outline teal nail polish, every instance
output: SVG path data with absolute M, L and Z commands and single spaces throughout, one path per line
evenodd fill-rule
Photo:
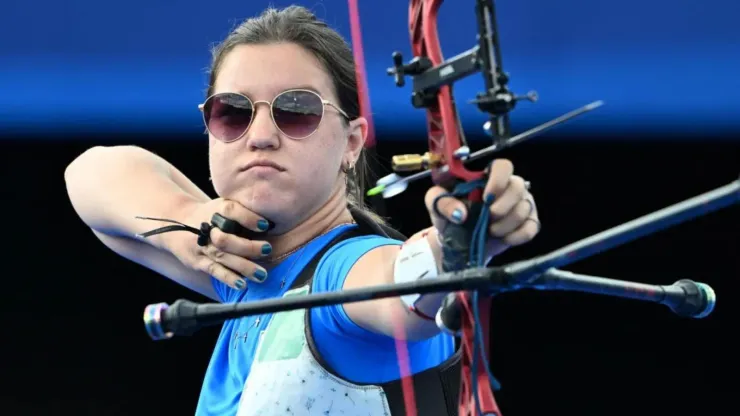
M 257 223 L 258 229 L 261 231 L 266 231 L 269 227 L 269 222 L 263 219 L 259 219 Z
M 246 285 L 246 282 L 242 279 L 238 279 L 234 284 L 234 285 L 238 290 L 242 290 Z
M 461 223 L 462 221 L 463 216 L 463 212 L 459 209 L 455 209 L 452 214 L 452 220 L 457 223 Z
M 260 282 L 264 282 L 267 277 L 267 273 L 265 270 L 261 269 L 257 269 L 254 274 L 254 278 L 258 280 Z
M 268 243 L 267 243 L 263 245 L 261 251 L 262 255 L 267 255 L 271 253 L 272 249 L 271 245 Z

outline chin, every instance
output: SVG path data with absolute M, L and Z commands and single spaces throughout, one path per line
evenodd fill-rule
M 282 192 L 273 188 L 266 189 L 262 187 L 257 187 L 238 191 L 225 198 L 234 200 L 255 213 L 275 222 L 284 222 L 286 216 L 295 217 L 300 210 L 294 197 L 289 192 Z

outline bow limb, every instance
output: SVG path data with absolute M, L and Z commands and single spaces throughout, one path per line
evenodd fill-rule
M 432 164 L 432 168 L 444 165 L 448 168 L 443 175 L 440 171 L 433 172 L 432 176 L 435 183 L 445 183 L 453 178 L 467 182 L 479 179 L 483 176 L 483 172 L 476 172 L 466 169 L 461 158 L 455 156 L 457 151 L 465 145 L 465 141 L 459 121 L 458 114 L 452 95 L 452 84 L 439 86 L 436 96 L 436 103 L 431 103 L 427 108 L 428 145 L 432 160 L 438 160 L 438 165 Z M 438 67 L 445 63 L 438 34 L 438 12 L 443 0 L 416 0 L 412 0 L 412 13 L 411 27 L 413 51 L 415 56 L 426 56 L 432 67 Z M 417 11 L 418 3 L 423 1 L 421 12 Z
M 460 155 L 467 147 L 452 94 L 452 81 L 440 82 L 445 76 L 440 68 L 450 66 L 444 59 L 438 34 L 437 19 L 442 0 L 411 0 L 409 10 L 409 28 L 414 60 L 404 67 L 396 62 L 396 71 L 406 72 L 412 75 L 424 75 L 433 86 L 425 90 L 415 88 L 413 102 L 415 106 L 425 108 L 427 113 L 428 143 L 429 153 L 421 158 L 402 157 L 394 160 L 399 167 L 408 161 L 426 163 L 432 171 L 432 178 L 434 182 L 448 189 L 456 188 L 452 196 L 467 198 L 469 205 L 467 224 L 463 225 L 450 224 L 443 232 L 444 255 L 452 259 L 444 267 L 445 271 L 458 270 L 483 261 L 472 261 L 470 247 L 474 245 L 478 215 L 477 208 L 481 206 L 482 190 L 480 186 L 458 191 L 457 184 L 479 182 L 486 177 L 485 172 L 467 170 Z M 490 373 L 488 368 L 490 296 L 482 296 L 483 300 L 478 300 L 478 295 L 467 292 L 459 292 L 455 294 L 457 304 L 449 307 L 456 308 L 461 320 L 461 381 L 458 406 L 458 415 L 501 415 L 492 392 Z M 423 79 L 417 83 L 425 84 Z M 487 227 L 482 228 L 487 234 Z
M 375 146 L 375 133 L 371 106 L 369 96 L 369 92 L 362 39 L 362 31 L 360 21 L 359 5 L 357 0 L 348 0 L 352 46 L 354 57 L 360 116 L 364 117 L 368 123 L 365 147 L 369 149 Z M 397 314 L 394 318 L 393 326 L 396 351 L 400 372 L 404 404 L 407 416 L 417 416 L 417 409 L 410 364 L 408 345 L 406 341 L 407 336 L 403 325 L 404 317 Z

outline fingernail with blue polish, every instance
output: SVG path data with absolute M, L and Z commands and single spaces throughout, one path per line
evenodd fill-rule
M 463 214 L 462 210 L 458 209 L 455 209 L 452 214 L 452 220 L 457 223 L 461 223 L 462 222 Z
M 485 203 L 489 205 L 494 202 L 495 197 L 493 194 L 489 194 L 485 196 Z
M 269 226 L 269 222 L 267 220 L 261 219 L 257 221 L 257 226 L 260 231 L 264 231 L 268 230 Z
M 265 281 L 267 277 L 267 271 L 263 269 L 259 268 L 257 269 L 256 269 L 253 277 L 258 281 L 261 283 Z
M 234 286 L 237 288 L 235 289 L 242 290 L 246 286 L 246 282 L 242 279 L 239 279 L 235 281 Z
M 268 243 L 267 243 L 263 245 L 261 251 L 262 255 L 268 255 L 271 253 L 272 249 L 271 245 Z

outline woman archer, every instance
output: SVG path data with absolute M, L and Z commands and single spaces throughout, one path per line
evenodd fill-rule
M 361 204 L 365 162 L 363 150 L 368 122 L 360 117 L 353 54 L 340 35 L 304 8 L 292 6 L 281 10 L 271 9 L 243 22 L 214 50 L 207 97 L 201 108 L 209 139 L 209 159 L 212 183 L 219 198 L 211 199 L 171 164 L 150 152 L 135 146 L 95 147 L 84 152 L 67 167 L 65 175 L 69 197 L 78 215 L 104 245 L 117 253 L 217 302 L 240 302 L 393 283 L 413 275 L 436 276 L 442 260 L 438 233 L 451 222 L 462 222 L 468 214 L 462 202 L 448 197 L 439 202 L 439 216 L 430 204 L 444 189 L 435 186 L 428 190 L 425 202 L 433 225 L 403 242 L 395 234 L 362 232 L 358 222 L 382 224 L 381 220 Z M 395 353 L 394 318 L 401 315 L 412 375 L 441 390 L 440 373 L 454 352 L 454 338 L 440 331 L 432 319 L 445 294 L 392 298 L 237 319 L 224 323 L 204 379 L 196 415 L 266 415 L 289 414 L 397 415 L 403 407 L 397 391 L 400 375 Z M 534 199 L 508 160 L 494 161 L 484 195 L 496 196 L 490 210 L 488 257 L 529 241 L 540 231 Z M 153 225 L 137 216 L 172 219 L 193 226 L 210 221 L 214 213 L 235 221 L 258 237 L 247 238 L 212 227 L 201 244 L 193 234 L 181 232 L 164 233 L 142 237 Z M 424 416 L 453 415 L 456 407 L 440 394 L 418 402 Z

